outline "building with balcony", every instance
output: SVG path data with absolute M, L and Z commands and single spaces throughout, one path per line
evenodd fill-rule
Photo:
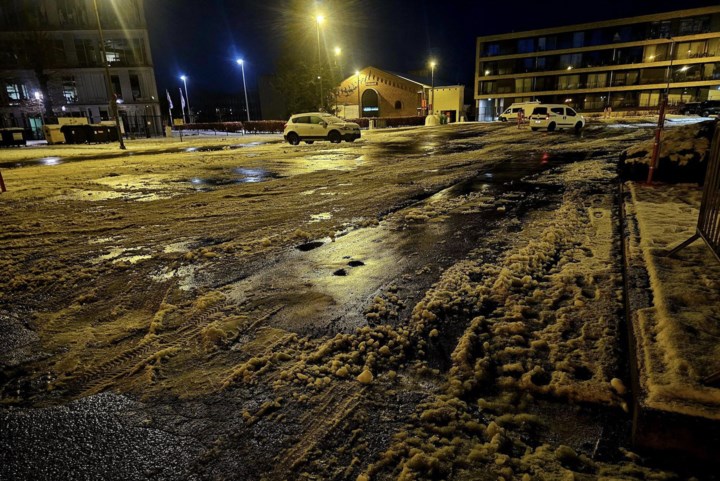
M 91 124 L 110 119 L 105 63 L 109 65 L 112 89 L 118 99 L 120 115 L 126 132 L 159 134 L 161 130 L 159 103 L 145 17 L 143 0 L 96 1 L 103 31 L 105 54 L 103 59 L 96 14 L 91 0 L 7 0 L 0 3 L 0 127 L 20 127 L 31 129 L 39 138 L 43 122 L 53 122 L 56 117 L 86 117 Z
M 670 106 L 687 102 L 720 98 L 720 5 L 600 22 L 481 37 L 477 38 L 475 85 L 475 96 L 479 120 L 491 120 L 513 102 L 536 100 L 551 103 L 566 103 L 582 111 L 599 111 L 609 106 L 615 109 L 657 108 L 663 92 L 668 89 Z

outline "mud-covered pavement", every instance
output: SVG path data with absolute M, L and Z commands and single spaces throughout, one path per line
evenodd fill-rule
M 0 311 L 2 383 L 0 479 L 405 479 L 673 479 L 673 469 L 629 452 L 622 281 L 618 225 L 616 164 L 619 151 L 652 134 L 651 125 L 622 128 L 591 124 L 580 138 L 568 133 L 535 133 L 498 124 L 458 124 L 436 128 L 372 132 L 356 143 L 301 145 L 262 143 L 241 148 L 204 149 L 32 163 L 2 171 L 10 191 L 0 198 L 5 229 L 0 234 Z

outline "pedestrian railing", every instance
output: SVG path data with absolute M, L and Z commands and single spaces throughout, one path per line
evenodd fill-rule
M 666 255 L 671 256 L 700 238 L 704 240 L 720 262 L 720 124 L 716 124 L 710 152 L 707 161 L 707 168 L 702 199 L 696 232 L 693 236 L 672 250 Z

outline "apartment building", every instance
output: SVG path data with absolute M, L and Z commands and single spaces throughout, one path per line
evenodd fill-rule
M 103 60 L 96 15 L 93 0 L 1 0 L 0 5 L 0 127 L 20 127 L 31 129 L 37 139 L 41 134 L 41 125 L 46 122 L 54 123 L 57 117 L 85 117 L 92 123 L 111 119 L 105 69 L 105 62 L 109 65 L 112 89 L 118 100 L 120 117 L 126 132 L 159 134 L 161 130 L 159 102 L 145 17 L 143 0 L 97 0 L 97 6 L 103 31 L 105 55 Z
M 513 102 L 536 100 L 555 103 L 565 103 L 583 111 L 599 111 L 610 105 L 614 109 L 652 108 L 658 105 L 663 92 L 668 89 L 670 106 L 687 102 L 720 98 L 720 5 L 600 22 L 481 37 L 477 38 L 476 54 L 475 97 L 480 120 L 490 120 Z

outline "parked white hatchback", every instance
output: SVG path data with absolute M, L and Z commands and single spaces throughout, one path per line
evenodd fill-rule
M 283 136 L 285 140 L 292 145 L 298 145 L 302 140 L 311 145 L 316 140 L 327 140 L 333 143 L 339 143 L 343 140 L 351 142 L 361 137 L 359 124 L 352 122 L 348 122 L 344 120 L 327 113 L 319 112 L 293 114 L 285 125 Z
M 549 132 L 559 129 L 567 129 L 571 128 L 578 132 L 584 127 L 586 122 L 584 117 L 568 106 L 561 104 L 539 104 L 533 108 L 529 118 L 529 123 L 532 131 L 536 131 L 540 129 L 545 129 Z

